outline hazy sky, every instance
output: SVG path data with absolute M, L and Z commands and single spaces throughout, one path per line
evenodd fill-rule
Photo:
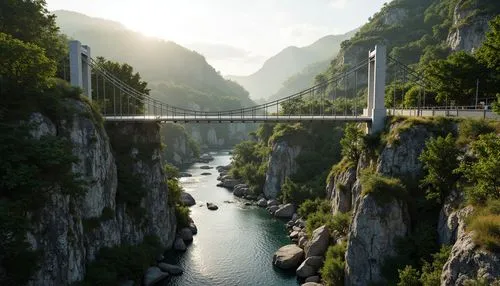
M 307 46 L 324 35 L 344 33 L 364 24 L 370 16 L 380 9 L 386 0 L 47 0 L 49 10 L 65 9 L 80 12 L 90 16 L 104 18 L 120 22 L 129 28 L 151 36 L 171 40 L 205 55 L 209 63 L 223 74 L 245 75 L 256 71 L 266 59 L 288 46 Z

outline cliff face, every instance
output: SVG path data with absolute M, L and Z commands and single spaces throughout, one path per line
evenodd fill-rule
M 473 51 L 479 47 L 485 38 L 485 35 L 489 28 L 487 23 L 496 15 L 487 13 L 478 13 L 477 3 L 464 5 L 465 0 L 461 0 L 455 5 L 453 16 L 453 27 L 448 36 L 446 41 L 447 43 L 453 51 L 463 50 L 468 51 Z
M 40 213 L 32 214 L 32 231 L 26 236 L 33 249 L 41 250 L 42 256 L 39 270 L 29 285 L 67 285 L 84 278 L 86 264 L 93 260 L 101 247 L 113 246 L 125 243 L 136 244 L 141 242 L 145 235 L 157 235 L 165 247 L 170 247 L 174 238 L 176 225 L 174 211 L 167 203 L 168 193 L 161 164 L 159 148 L 150 148 L 148 154 L 140 154 L 134 146 L 147 143 L 151 146 L 160 146 L 160 140 L 158 126 L 118 125 L 112 127 L 113 131 L 127 136 L 128 140 L 120 143 L 129 145 L 132 152 L 125 154 L 116 154 L 106 131 L 94 118 L 88 105 L 79 101 L 72 100 L 68 102 L 75 110 L 72 120 L 64 122 L 53 122 L 37 112 L 31 116 L 31 121 L 39 125 L 32 134 L 36 138 L 48 134 L 66 137 L 73 145 L 73 153 L 80 161 L 73 165 L 73 171 L 80 174 L 86 185 L 87 192 L 81 199 L 60 194 L 52 195 Z M 141 184 L 146 192 L 140 204 L 145 210 L 144 219 L 140 222 L 128 214 L 126 203 L 120 203 L 117 197 L 119 181 L 118 181 L 116 156 L 130 156 L 134 173 L 141 178 Z
M 286 178 L 294 174 L 298 170 L 298 165 L 295 160 L 302 150 L 302 147 L 298 145 L 292 145 L 285 141 L 278 141 L 272 145 L 272 151 L 269 157 L 268 165 L 268 169 L 266 174 L 266 178 L 263 190 L 264 194 L 268 199 L 277 198 L 281 190 L 281 186 L 284 182 Z
M 220 125 L 213 125 L 201 124 L 187 125 L 186 128 L 191 137 L 203 148 L 214 148 L 229 147 L 240 142 L 248 139 L 248 133 L 256 128 L 256 124 L 246 124 L 238 123 L 240 124 Z

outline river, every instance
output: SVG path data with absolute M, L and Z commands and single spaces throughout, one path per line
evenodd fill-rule
M 194 176 L 180 179 L 182 187 L 194 197 L 197 204 L 191 208 L 191 215 L 198 229 L 197 234 L 185 253 L 173 255 L 168 255 L 169 262 L 177 264 L 184 269 L 184 275 L 175 277 L 169 277 L 163 285 L 221 285 L 225 286 L 242 285 L 262 285 L 267 286 L 298 285 L 294 273 L 280 271 L 272 267 L 272 258 L 275 251 L 282 246 L 290 243 L 283 221 L 272 218 L 265 210 L 252 206 L 246 206 L 240 201 L 227 189 L 216 187 L 218 172 L 214 169 L 219 165 L 226 165 L 230 163 L 230 155 L 225 151 L 211 153 L 215 160 L 207 164 L 196 163 L 186 170 Z M 206 202 L 212 202 L 219 206 L 218 211 L 211 211 L 206 208 Z M 215 167 L 209 170 L 199 169 L 204 165 Z M 211 176 L 200 176 L 204 172 L 211 172 Z M 227 204 L 223 201 L 235 201 Z

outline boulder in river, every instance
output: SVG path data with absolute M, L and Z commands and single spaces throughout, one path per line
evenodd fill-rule
M 200 174 L 203 176 L 208 176 L 213 174 L 209 172 L 208 172 L 204 172 Z
M 147 286 L 155 285 L 157 283 L 163 280 L 169 276 L 169 274 L 162 271 L 157 267 L 152 267 L 148 268 L 144 276 L 144 285 Z
M 175 240 L 174 245 L 174 250 L 181 251 L 185 251 L 187 249 L 186 245 L 181 237 L 177 237 Z
M 313 256 L 306 258 L 306 260 L 297 268 L 296 273 L 298 277 L 305 278 L 315 275 L 322 266 L 323 264 L 323 257 L 319 256 Z
M 287 270 L 288 269 L 295 269 L 299 266 L 302 261 L 304 257 L 304 251 L 300 248 L 294 244 L 290 244 L 282 247 L 274 254 L 273 259 L 273 265 L 279 268 Z
M 286 204 L 278 209 L 273 215 L 279 218 L 291 218 L 295 211 L 295 206 L 294 208 L 293 204 Z
M 279 208 L 279 206 L 275 205 L 270 207 L 269 207 L 266 209 L 270 212 L 269 213 L 273 215 Z
M 180 178 L 185 177 L 192 177 L 192 174 L 185 172 L 180 172 L 179 175 Z
M 198 231 L 197 232 L 197 227 L 194 223 L 190 223 L 189 227 L 193 235 L 196 235 Z
M 301 285 L 302 286 L 322 286 L 324 285 L 314 282 L 307 282 Z
M 161 270 L 170 274 L 171 275 L 180 275 L 183 273 L 183 269 L 180 267 L 179 266 L 165 263 L 159 263 L 158 266 Z
M 186 192 L 181 192 L 181 197 L 180 199 L 182 204 L 186 206 L 192 206 L 196 204 L 195 200 L 192 196 L 192 195 Z
M 201 166 L 200 169 L 206 170 L 211 169 L 213 169 L 213 167 L 206 165 L 205 166 Z
M 180 237 L 185 241 L 192 241 L 193 239 L 193 233 L 189 227 L 184 227 L 186 228 L 182 228 L 179 232 Z
M 306 284 L 308 282 L 319 283 L 320 281 L 320 277 L 318 276 L 312 276 L 305 279 Z
M 240 181 L 235 179 L 231 179 L 227 178 L 228 179 L 223 179 L 222 184 L 222 186 L 226 188 L 233 189 L 236 185 L 240 184 Z
M 326 252 L 329 245 L 329 232 L 325 225 L 324 225 L 314 230 L 310 241 L 309 240 L 305 247 L 306 258 L 314 256 L 324 256 L 325 252 Z
M 218 208 L 218 206 L 212 203 L 206 203 L 208 209 L 211 210 L 217 210 Z
M 276 206 L 280 204 L 279 203 L 277 200 L 273 199 L 267 201 L 267 205 L 268 207 L 272 206 Z
M 263 198 L 259 200 L 257 204 L 258 204 L 259 207 L 266 207 L 267 205 L 267 201 Z

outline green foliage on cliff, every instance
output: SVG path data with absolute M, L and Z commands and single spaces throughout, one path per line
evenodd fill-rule
M 362 195 L 365 196 L 369 194 L 373 195 L 376 200 L 381 203 L 387 203 L 393 201 L 393 199 L 397 199 L 405 201 L 408 195 L 405 187 L 402 183 L 400 179 L 387 177 L 380 174 L 367 169 L 361 175 L 360 179 L 362 187 Z
M 442 269 L 448 258 L 451 252 L 451 246 L 442 246 L 439 252 L 433 254 L 430 262 L 426 261 L 423 262 L 422 270 L 421 272 L 416 269 L 411 265 L 406 265 L 403 270 L 398 270 L 399 275 L 399 279 L 398 286 L 404 286 L 408 285 L 413 286 L 433 286 L 440 285 Z
M 169 164 L 165 164 L 164 170 L 167 178 L 168 192 L 168 204 L 175 207 L 175 215 L 178 228 L 186 227 L 189 226 L 190 220 L 190 211 L 189 207 L 185 206 L 181 203 L 181 194 L 183 190 L 179 183 L 178 179 L 179 175 L 179 170 L 174 166 Z
M 344 285 L 345 252 L 347 248 L 346 242 L 342 242 L 344 243 L 334 245 L 329 247 L 326 253 L 324 264 L 320 270 L 321 275 L 324 282 L 327 286 L 339 286 Z
M 230 171 L 231 175 L 238 179 L 242 179 L 249 184 L 251 189 L 258 193 L 262 191 L 265 181 L 265 176 L 267 169 L 267 165 L 266 161 L 270 150 L 267 146 L 262 143 L 250 141 L 244 141 L 234 147 L 232 158 L 232 167 Z
M 363 148 L 363 143 L 362 139 L 364 134 L 360 128 L 354 124 L 347 124 L 344 130 L 344 134 L 340 142 L 342 149 L 342 156 L 350 162 L 355 163 L 359 160 Z
M 136 283 L 140 284 L 144 273 L 147 268 L 155 262 L 155 257 L 162 251 L 160 242 L 158 238 L 153 236 L 146 236 L 141 244 L 135 245 L 125 244 L 109 248 L 105 247 L 99 250 L 95 260 L 87 266 L 86 278 L 78 284 L 84 286 L 91 285 L 117 285 L 122 281 L 132 280 Z
M 476 206 L 471 217 L 469 217 L 467 222 L 468 224 L 467 229 L 474 232 L 474 237 L 473 235 L 474 242 L 484 249 L 494 252 L 500 252 L 500 200 L 489 200 L 485 206 Z
M 426 142 L 426 147 L 418 159 L 423 163 L 423 167 L 426 172 L 424 179 L 422 181 L 423 187 L 427 189 L 426 194 L 426 198 L 429 200 L 434 200 L 442 204 L 450 191 L 454 189 L 455 185 L 458 180 L 458 175 L 453 171 L 459 166 L 458 157 L 461 153 L 456 146 L 454 137 L 449 133 L 445 138 L 441 137 L 433 138 Z

